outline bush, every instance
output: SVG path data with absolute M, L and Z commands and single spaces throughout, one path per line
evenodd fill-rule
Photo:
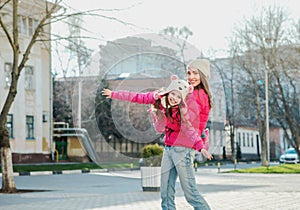
M 160 166 L 161 164 L 162 157 L 163 153 L 163 148 L 156 143 L 157 144 L 151 144 L 147 145 L 142 148 L 142 154 L 143 162 L 145 166 Z

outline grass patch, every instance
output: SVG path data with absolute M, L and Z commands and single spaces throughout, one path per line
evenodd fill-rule
M 135 168 L 139 167 L 139 163 L 137 162 L 135 163 L 102 163 L 99 165 L 103 168 L 107 169 L 118 168 L 122 168 L 126 169 Z
M 139 163 L 132 163 L 134 164 L 128 163 L 105 163 L 101 164 L 89 163 L 49 163 L 45 164 L 38 164 L 28 165 L 30 164 L 22 165 L 14 165 L 13 167 L 13 171 L 16 172 L 24 172 L 45 171 L 52 171 L 73 170 L 82 170 L 101 169 L 124 168 L 124 169 L 128 168 L 129 169 L 133 167 L 137 167 Z M 0 168 L 0 174 L 2 171 L 1 166 Z
M 300 173 L 300 164 L 281 164 L 283 165 L 264 167 L 266 166 L 262 166 L 255 168 L 241 169 L 228 171 L 226 172 L 233 173 L 274 173 L 291 174 L 295 174 Z

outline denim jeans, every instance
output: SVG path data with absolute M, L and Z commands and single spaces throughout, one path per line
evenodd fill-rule
M 161 194 L 161 206 L 163 210 L 176 210 L 175 201 L 175 186 L 177 177 L 179 177 L 180 183 L 184 193 L 185 198 L 190 205 L 194 207 L 195 210 L 205 210 L 210 209 L 208 204 L 200 194 L 197 188 L 195 178 L 193 163 L 196 151 L 190 148 L 180 147 L 177 146 L 173 147 L 165 147 L 162 161 L 161 170 L 161 188 L 160 186 Z

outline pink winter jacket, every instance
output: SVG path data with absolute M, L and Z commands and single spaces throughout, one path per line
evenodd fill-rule
M 191 121 L 192 126 L 189 126 L 185 123 L 181 123 L 180 116 L 176 116 L 178 112 L 178 107 L 174 107 L 172 111 L 172 120 L 167 118 L 166 126 L 166 130 L 164 138 L 164 142 L 166 146 L 179 146 L 196 149 L 200 152 L 203 147 L 203 142 L 201 138 L 201 132 L 198 133 L 199 123 L 194 123 Z M 111 98 L 135 103 L 144 104 L 155 104 L 154 93 L 155 92 L 140 93 L 125 91 L 112 91 Z M 193 114 L 198 114 L 197 110 L 198 103 L 189 102 L 193 109 L 190 110 L 197 109 L 194 111 L 188 112 L 185 116 L 186 119 L 192 119 L 190 120 L 199 119 Z M 167 110 L 159 103 L 159 108 L 164 114 Z
M 188 95 L 186 101 L 188 109 L 189 116 L 189 120 L 192 124 L 195 130 L 197 130 L 199 135 L 201 136 L 202 132 L 206 127 L 207 122 L 209 118 L 210 108 L 208 96 L 203 89 L 199 89 L 201 90 L 194 90 L 192 94 Z M 198 142 L 192 147 L 195 149 L 199 150 L 198 148 L 202 146 L 197 144 L 200 142 Z M 189 138 L 188 136 L 184 135 L 180 138 L 186 139 L 184 138 Z

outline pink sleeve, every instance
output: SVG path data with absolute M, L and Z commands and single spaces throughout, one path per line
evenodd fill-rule
M 154 104 L 155 102 L 154 96 L 154 92 L 141 93 L 126 91 L 112 91 L 111 99 L 116 99 L 124 101 L 133 102 L 131 103 L 148 104 Z

